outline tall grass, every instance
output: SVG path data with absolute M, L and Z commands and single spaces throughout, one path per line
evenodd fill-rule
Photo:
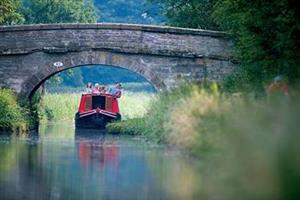
M 300 107 L 299 102 L 285 102 L 267 103 L 263 101 L 255 101 L 253 102 L 247 102 L 231 103 L 227 110 L 220 114 L 213 112 L 208 115 L 201 118 L 202 123 L 198 124 L 197 130 L 196 143 L 194 147 L 194 154 L 200 156 L 204 153 L 203 146 L 207 143 L 212 148 L 217 149 L 218 155 L 212 159 L 210 157 L 210 162 L 207 167 L 214 171 L 207 170 L 204 179 L 206 184 L 201 194 L 204 198 L 210 198 L 216 195 L 221 196 L 225 199 L 295 199 L 299 197 L 300 177 L 300 160 L 298 154 L 300 149 L 299 142 L 300 140 L 299 131 Z M 209 120 L 212 115 L 213 125 L 207 127 L 205 121 Z M 206 154 L 207 157 L 212 154 Z
M 76 112 L 77 112 L 81 95 L 80 93 L 76 93 L 62 94 L 55 93 L 53 94 L 46 94 L 46 95 L 42 97 L 42 99 L 39 112 L 40 112 L 42 121 L 48 121 L 46 120 L 55 121 L 72 121 L 74 118 Z
M 128 92 L 123 94 L 121 98 L 119 100 L 119 105 L 123 120 L 142 117 L 146 114 L 149 108 L 151 101 L 151 100 L 155 98 L 155 94 L 151 93 L 143 92 L 135 93 L 137 92 Z
M 146 123 L 141 123 L 141 120 L 136 119 L 126 122 L 121 123 L 117 123 L 107 126 L 109 132 L 117 132 L 113 129 L 118 129 L 122 132 L 123 129 L 130 130 L 130 129 L 135 130 L 141 130 L 138 128 L 136 129 L 137 126 L 142 126 L 142 132 L 134 132 L 131 134 L 141 134 L 146 135 L 154 140 L 158 142 L 162 141 L 166 141 L 166 127 L 165 125 L 168 120 L 169 114 L 170 109 L 174 108 L 182 99 L 184 97 L 190 96 L 192 88 L 187 86 L 176 89 L 163 93 L 162 93 L 152 100 L 149 107 L 148 111 L 143 120 Z M 135 122 L 139 122 L 136 125 Z
M 137 119 L 108 125 L 108 131 L 115 132 L 141 134 L 156 140 L 176 145 L 202 160 L 203 183 L 199 191 L 198 197 L 204 199 L 297 199 L 300 195 L 300 158 L 298 154 L 300 150 L 300 137 L 299 130 L 300 108 L 299 98 L 283 99 L 268 102 L 264 99 L 259 100 L 249 97 L 221 94 L 218 90 L 216 85 L 212 85 L 208 90 L 194 86 L 186 86 L 159 96 L 151 105 L 148 113 L 144 119 Z
M 124 91 L 131 93 L 146 93 L 144 92 L 151 93 L 155 93 L 155 90 L 153 86 L 148 82 L 124 82 L 126 83 L 122 83 L 122 88 L 123 86 Z M 80 93 L 85 91 L 84 85 L 80 87 L 65 86 L 57 85 L 47 85 L 47 91 L 50 93 Z M 112 85 L 105 85 L 107 88 L 112 87 L 114 86 Z
M 81 94 L 82 93 L 67 93 L 69 94 L 61 93 L 54 93 L 50 94 L 47 94 L 43 97 L 40 108 L 39 112 L 43 121 L 73 121 L 75 114 L 78 110 Z M 125 92 L 119 100 L 119 105 L 121 113 L 123 119 L 129 119 L 137 117 L 142 117 L 147 111 L 150 101 L 154 96 L 153 94 L 145 93 L 127 93 Z

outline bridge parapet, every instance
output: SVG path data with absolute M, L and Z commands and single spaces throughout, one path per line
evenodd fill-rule
M 230 44 L 226 38 L 226 34 L 222 32 L 192 29 L 177 28 L 156 26 L 121 24 L 50 24 L 46 25 L 34 25 L 12 26 L 0 27 L 0 55 L 28 54 L 42 51 L 46 53 L 62 53 L 78 51 L 95 50 L 107 50 L 115 52 L 172 56 L 193 57 L 204 57 L 227 60 L 230 59 L 230 55 L 229 48 Z
M 92 23 L 88 24 L 76 23 L 66 23 L 62 24 L 42 24 L 26 25 L 4 26 L 0 26 L 0 32 L 4 32 L 25 31 L 34 31 L 51 30 L 55 30 L 78 29 L 99 29 L 122 30 L 128 30 L 145 31 L 163 33 L 179 34 L 198 35 L 214 37 L 224 37 L 229 35 L 224 32 L 198 29 L 182 28 L 165 26 L 145 25 L 134 24 L 114 23 Z

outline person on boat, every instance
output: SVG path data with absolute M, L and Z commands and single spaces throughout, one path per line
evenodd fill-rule
M 121 83 L 116 83 L 115 87 L 111 88 L 110 93 L 112 95 L 117 98 L 120 98 L 122 94 L 122 87 Z
M 106 89 L 104 85 L 103 85 L 101 86 L 100 87 L 100 93 L 102 94 L 106 94 Z
M 93 89 L 92 83 L 90 81 L 86 86 L 86 93 L 92 93 Z
M 92 91 L 93 94 L 100 94 L 100 87 L 99 83 L 96 83 L 95 86 Z

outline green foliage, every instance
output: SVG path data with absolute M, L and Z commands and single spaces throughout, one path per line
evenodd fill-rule
M 165 18 L 157 13 L 159 9 L 157 5 L 147 3 L 147 0 L 92 0 L 0 0 L 0 24 L 9 25 L 23 23 L 29 24 L 50 23 L 75 23 L 79 22 L 84 23 L 93 23 L 98 21 L 109 22 L 131 23 L 150 24 L 161 24 L 164 22 Z
M 80 70 L 83 78 L 84 83 L 91 82 L 100 82 L 103 84 L 113 84 L 113 83 L 122 81 L 123 82 L 145 82 L 144 78 L 138 74 L 132 71 L 125 69 L 126 68 L 117 67 L 102 65 L 94 65 L 90 66 L 86 66 L 78 68 L 73 69 L 76 70 Z
M 162 8 L 161 9 L 163 13 L 168 19 L 168 24 L 174 26 L 194 28 L 209 29 L 215 30 L 219 28 L 212 18 L 213 7 L 216 1 L 217 0 L 148 0 L 151 2 L 160 4 Z
M 76 68 L 78 69 L 70 69 L 56 75 L 51 77 L 47 82 L 49 84 L 47 85 L 65 86 L 77 87 L 81 87 L 84 85 L 82 73 L 80 68 Z
M 74 119 L 75 113 L 77 112 L 81 95 L 80 93 L 76 94 L 46 94 L 46 95 L 42 97 L 41 103 L 39 105 L 38 112 L 41 119 L 41 121 L 73 121 Z
M 235 46 L 234 58 L 239 62 L 239 66 L 233 75 L 229 76 L 225 81 L 224 87 L 230 91 L 253 91 L 262 92 L 265 84 L 277 75 L 282 75 L 286 77 L 292 85 L 297 86 L 300 84 L 300 44 L 299 40 L 300 30 L 300 11 L 295 0 L 283 0 L 267 1 L 261 0 L 253 2 L 245 0 L 149 0 L 161 4 L 170 25 L 193 28 L 216 29 L 224 30 L 230 33 L 233 39 Z
M 20 23 L 23 21 L 23 17 L 22 16 L 20 13 L 20 4 L 21 6 L 20 0 L 1 0 L 0 3 L 0 25 L 11 25 Z
M 238 89 L 251 90 L 262 90 L 265 82 L 277 75 L 283 75 L 287 77 L 291 84 L 299 84 L 300 72 L 300 44 L 299 40 L 300 30 L 300 11 L 296 1 L 292 0 L 285 0 L 265 1 L 261 0 L 253 2 L 245 0 L 219 0 L 215 6 L 214 16 L 219 25 L 225 30 L 232 34 L 235 44 L 235 53 L 236 59 L 240 62 L 240 66 L 234 76 L 230 77 L 227 83 L 228 87 L 234 90 Z
M 151 4 L 147 3 L 147 0 L 95 0 L 95 4 L 99 11 L 100 11 L 99 15 L 102 17 L 100 21 L 107 22 L 130 23 L 147 24 L 160 24 L 164 21 L 164 17 L 158 14 L 159 7 L 155 4 Z
M 47 80 L 46 84 L 48 85 L 57 86 L 61 84 L 62 84 L 63 80 L 62 76 L 60 75 L 55 75 L 51 77 Z M 42 86 L 45 87 L 45 85 Z M 70 77 L 72 77 L 71 75 Z
M 25 130 L 27 126 L 26 111 L 25 109 L 22 109 L 17 101 L 17 97 L 16 96 L 11 90 L 7 89 L 0 89 L 0 129 L 5 129 L 12 130 L 17 128 Z
M 191 92 L 193 88 L 187 85 L 174 90 L 165 92 L 159 95 L 151 101 L 147 114 L 141 119 L 129 120 L 127 125 L 127 121 L 123 122 L 116 122 L 116 125 L 109 125 L 107 129 L 111 129 L 111 132 L 115 132 L 115 133 L 119 130 L 121 130 L 121 133 L 129 133 L 132 128 L 132 134 L 139 134 L 144 135 L 158 142 L 162 141 L 166 141 L 166 129 L 165 124 L 168 120 L 169 114 L 170 109 L 180 101 L 182 97 L 186 96 L 186 97 L 190 96 Z M 145 123 L 138 123 L 143 121 Z M 124 132 L 122 129 L 124 127 Z
M 127 119 L 126 121 L 117 122 L 113 123 L 109 123 L 106 127 L 106 129 L 107 133 L 111 134 L 115 134 L 134 135 L 140 135 L 143 133 L 143 129 L 145 125 L 145 120 L 142 118 L 135 118 L 131 119 Z
M 203 186 L 200 198 L 209 199 L 217 193 L 225 199 L 293 199 L 299 195 L 300 173 L 299 169 L 300 163 L 298 156 L 299 146 L 296 141 L 299 141 L 298 124 L 300 104 L 299 100 L 292 102 L 273 102 L 272 104 L 261 101 L 246 102 L 239 100 L 232 104 L 227 111 L 220 114 L 215 112 L 215 115 L 220 117 L 214 117 L 215 128 L 209 128 L 208 133 L 217 137 L 220 142 L 213 142 L 212 144 L 219 147 L 218 155 L 212 157 L 208 155 L 208 161 L 205 165 L 206 169 L 203 178 Z M 197 148 L 195 152 L 198 156 L 203 157 L 203 151 Z M 201 124 L 206 126 L 206 122 Z
M 158 98 L 151 102 L 149 110 L 148 115 L 145 116 L 145 122 L 146 120 L 145 127 L 142 129 L 144 130 L 142 134 L 147 136 L 159 142 L 160 141 L 166 141 L 166 134 L 165 136 L 166 130 L 164 125 L 168 120 L 169 114 L 169 110 L 180 100 L 179 96 L 180 97 L 188 96 L 191 92 L 191 87 L 190 87 L 186 85 L 175 90 L 168 91 L 158 96 Z
M 30 101 L 31 102 L 26 102 L 21 105 L 29 111 L 27 115 L 27 120 L 29 123 L 31 128 L 38 128 L 39 123 L 42 117 L 41 118 L 41 113 L 39 112 L 40 106 L 40 102 L 41 104 L 43 92 L 40 90 L 39 90 L 35 92 L 35 93 L 32 97 Z
M 107 125 L 107 129 L 111 133 L 142 135 L 159 142 L 162 141 L 186 150 L 197 158 L 201 159 L 202 178 L 196 199 L 213 199 L 217 194 L 224 199 L 293 199 L 299 195 L 300 173 L 300 160 L 298 154 L 300 148 L 299 143 L 299 131 L 300 105 L 299 96 L 288 100 L 269 102 L 263 99 L 259 100 L 251 99 L 238 95 L 221 94 L 214 83 L 207 89 L 191 86 L 186 86 L 163 94 L 154 101 L 147 115 L 143 118 L 130 120 Z
M 52 1 L 46 0 L 25 0 L 24 3 L 23 13 L 25 17 L 25 23 L 29 24 L 50 23 L 72 23 L 70 22 L 92 23 L 97 21 L 97 17 L 95 8 L 91 0 L 50 0 Z

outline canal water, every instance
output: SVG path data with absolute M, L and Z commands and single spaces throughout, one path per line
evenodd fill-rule
M 5 136 L 0 135 L 0 200 L 21 199 L 53 200 L 60 199 L 64 200 L 83 199 L 119 199 L 123 200 L 146 199 L 195 199 L 199 185 L 198 164 L 193 162 L 189 157 L 174 149 L 161 145 L 152 144 L 139 137 L 110 135 L 97 130 L 74 131 L 74 124 L 52 124 L 41 126 L 38 134 Z

